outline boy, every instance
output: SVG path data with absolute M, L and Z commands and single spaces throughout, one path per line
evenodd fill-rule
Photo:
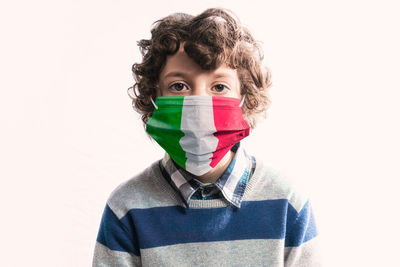
M 270 85 L 268 72 L 261 66 L 262 52 L 251 35 L 229 11 L 222 9 L 209 9 L 195 17 L 185 14 L 173 14 L 154 23 L 151 40 L 141 40 L 139 44 L 143 57 L 142 63 L 133 65 L 135 80 L 133 105 L 142 115 L 146 131 L 166 152 L 164 159 L 154 163 L 138 175 L 118 187 L 111 195 L 105 208 L 96 244 L 93 266 L 317 266 L 316 253 L 316 232 L 312 212 L 308 201 L 295 192 L 257 158 L 247 154 L 240 143 L 256 124 L 257 115 L 265 111 L 268 104 L 267 89 Z

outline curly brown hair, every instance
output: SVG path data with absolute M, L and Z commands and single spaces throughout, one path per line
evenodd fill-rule
M 151 39 L 139 40 L 138 45 L 143 58 L 141 63 L 133 63 L 132 70 L 136 83 L 129 89 L 133 89 L 135 96 L 132 103 L 134 109 L 140 113 L 144 124 L 148 121 L 152 114 L 154 108 L 150 99 L 157 97 L 157 88 L 159 80 L 159 75 L 167 60 L 167 56 L 175 54 L 182 43 L 186 54 L 205 70 L 213 70 L 225 63 L 229 68 L 237 69 L 241 87 L 241 94 L 246 96 L 242 109 L 244 117 L 252 128 L 256 126 L 257 115 L 264 112 L 270 103 L 267 90 L 270 86 L 270 74 L 267 68 L 262 66 L 263 54 L 261 47 L 252 36 L 248 29 L 242 26 L 237 17 L 230 10 L 218 8 L 212 8 L 206 10 L 198 16 L 194 16 L 182 13 L 176 13 L 154 22 L 151 32 Z

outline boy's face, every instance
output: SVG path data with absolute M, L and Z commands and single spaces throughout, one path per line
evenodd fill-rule
M 228 67 L 224 64 L 214 70 L 204 70 L 185 53 L 181 44 L 180 49 L 173 55 L 167 57 L 166 63 L 159 76 L 159 89 L 157 92 L 157 96 L 184 96 L 193 95 L 216 96 L 223 96 L 228 97 L 241 98 L 240 89 L 240 81 L 236 70 Z

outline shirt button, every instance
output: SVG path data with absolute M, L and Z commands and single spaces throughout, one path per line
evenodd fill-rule
M 207 195 L 208 194 L 211 192 L 211 189 L 207 187 L 208 188 L 203 189 L 203 194 Z

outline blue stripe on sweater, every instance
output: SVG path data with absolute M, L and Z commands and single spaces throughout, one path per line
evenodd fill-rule
M 307 202 L 299 213 L 290 205 L 288 207 L 287 221 L 285 243 L 285 247 L 297 247 L 306 242 L 317 236 L 317 231 L 312 210 L 310 206 L 309 202 Z
M 138 248 L 137 240 L 134 227 L 130 218 L 126 216 L 119 220 L 107 204 L 103 213 L 103 214 L 97 238 L 97 242 L 102 244 L 112 250 L 121 251 L 135 254 L 135 255 L 139 256 L 140 252 Z
M 186 209 L 180 206 L 160 207 L 145 209 L 131 209 L 122 219 L 118 220 L 113 213 L 103 219 L 99 235 L 98 241 L 113 250 L 132 252 L 139 256 L 138 246 L 142 249 L 185 243 L 256 239 L 285 239 L 285 246 L 299 246 L 316 235 L 312 213 L 307 203 L 298 214 L 285 198 L 276 200 L 252 201 L 243 201 L 240 210 L 232 206 L 218 208 Z

